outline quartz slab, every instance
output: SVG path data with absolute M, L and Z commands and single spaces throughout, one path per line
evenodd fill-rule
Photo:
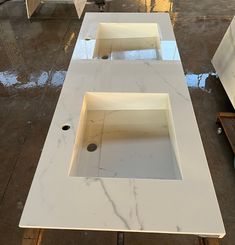
M 110 13 L 106 14 L 88 13 L 85 17 L 58 102 L 20 221 L 20 227 L 62 229 L 172 233 L 177 234 L 193 234 L 203 236 L 224 237 L 225 231 L 221 215 L 195 117 L 181 62 L 177 59 L 172 59 L 172 52 L 168 52 L 170 59 L 141 59 L 137 60 L 121 59 L 116 60 L 92 58 L 95 42 L 92 47 L 84 48 L 85 39 L 88 35 L 95 40 L 98 29 L 100 23 L 157 23 L 160 41 L 168 41 L 176 45 L 175 39 L 168 14 L 140 14 Z M 81 158 L 83 147 L 86 137 L 94 139 L 97 135 L 89 136 L 89 122 L 95 118 L 96 125 L 94 129 L 99 131 L 100 124 L 98 118 L 105 114 L 109 115 L 100 121 L 104 128 L 103 132 L 110 130 L 112 136 L 110 141 L 109 134 L 103 134 L 104 146 L 100 142 L 94 154 L 99 154 L 101 167 L 95 165 L 94 169 L 101 172 L 95 173 L 90 169 L 80 169 L 81 164 L 95 161 L 98 157 Z M 156 166 L 147 163 L 159 162 L 154 154 L 156 145 L 162 145 L 159 134 L 165 139 L 163 148 L 172 147 L 168 154 L 174 153 L 176 164 L 164 171 L 161 164 L 158 165 L 161 175 L 154 174 Z M 123 141 L 123 135 L 130 134 L 130 129 L 137 129 L 139 140 L 134 142 L 139 154 L 130 154 L 128 143 Z M 116 134 L 114 127 L 123 125 L 129 129 L 124 133 Z M 123 156 L 129 156 L 124 167 L 120 168 L 118 157 Z M 141 131 L 153 136 L 153 141 L 141 141 L 143 136 Z M 89 56 L 86 60 L 82 54 L 88 50 Z M 106 168 L 114 172 L 110 174 L 105 173 Z M 141 170 L 133 173 L 136 165 Z M 172 168 L 172 175 L 167 176 Z M 96 153 L 101 149 L 103 153 Z M 151 147 L 145 147 L 147 143 Z
M 223 38 L 212 59 L 212 63 L 216 71 L 225 90 L 234 108 L 235 108 L 235 17 L 234 17 L 225 34 Z
M 86 4 L 87 4 L 87 0 L 26 0 L 26 7 L 27 15 L 28 19 L 30 19 L 34 13 L 41 3 L 64 3 L 71 4 L 73 3 L 77 12 L 79 18 L 81 18 L 83 12 Z

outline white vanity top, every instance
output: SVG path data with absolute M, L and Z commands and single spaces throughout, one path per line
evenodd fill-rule
M 235 108 L 235 17 L 234 17 L 223 38 L 212 60 L 212 63 L 216 71 L 225 90 L 234 108 Z
M 84 47 L 86 38 L 95 39 L 99 23 L 158 23 L 160 42 L 169 41 L 171 45 L 176 43 L 168 14 L 88 13 L 85 17 L 61 93 L 39 162 L 20 222 L 20 227 L 125 231 L 188 234 L 194 234 L 205 236 L 223 237 L 225 233 L 222 219 L 196 121 L 182 66 L 178 56 L 169 54 L 165 57 L 160 50 L 160 59 L 138 60 L 120 60 L 120 53 L 117 60 L 92 59 L 95 44 Z M 106 113 L 106 127 L 112 126 L 108 134 L 115 138 L 116 142 L 112 142 L 112 138 L 106 137 L 95 152 L 90 153 L 81 148 L 82 142 L 82 132 L 87 122 L 85 118 L 87 109 L 92 113 Z M 170 139 L 177 163 L 171 169 L 172 173 L 168 175 L 168 169 L 164 169 L 164 165 L 155 166 L 163 154 L 166 159 L 170 158 L 163 147 L 161 156 L 157 159 L 154 149 L 150 153 L 151 147 L 155 144 L 164 145 L 168 144 L 164 133 L 167 129 L 162 116 L 167 110 L 167 116 Z M 147 133 L 148 140 L 141 142 L 141 136 L 134 141 L 137 152 L 128 152 L 129 143 L 121 139 L 123 131 L 117 134 L 114 126 L 120 126 L 126 117 L 129 123 L 134 117 L 133 129 L 146 125 L 143 133 Z M 161 140 L 152 139 L 151 129 L 154 125 L 159 123 Z M 94 172 L 91 165 L 85 164 L 98 160 L 99 167 L 93 167 L 99 172 Z M 125 164 L 122 169 L 115 161 L 122 160 Z M 61 130 L 64 125 L 70 125 L 69 130 Z M 162 174 L 154 174 L 158 167 Z M 103 164 L 110 169 L 101 168 L 99 164 Z M 135 170 L 135 162 L 137 171 L 133 173 L 129 170 Z M 88 55 L 88 60 L 84 58 L 84 53 Z M 87 114 L 87 118 L 95 115 Z M 147 117 L 152 119 L 147 123 Z M 128 133 L 133 132 L 128 127 Z M 112 172 L 114 166 L 117 171 Z M 147 166 L 151 171 L 146 171 Z M 107 113 L 111 110 L 116 112 Z M 157 162 L 150 166 L 148 164 Z

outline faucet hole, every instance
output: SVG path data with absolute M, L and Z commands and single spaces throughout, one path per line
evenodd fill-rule
M 91 143 L 87 146 L 87 150 L 90 152 L 94 152 L 97 148 L 97 145 L 95 143 Z
M 68 125 L 63 125 L 62 128 L 62 130 L 66 131 L 66 130 L 70 129 L 70 126 Z

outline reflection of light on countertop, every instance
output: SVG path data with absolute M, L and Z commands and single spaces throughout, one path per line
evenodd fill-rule
M 160 43 L 160 56 L 158 55 L 157 54 L 156 59 L 160 60 L 169 61 L 173 60 L 175 61 L 179 61 L 180 57 L 177 46 L 176 41 L 169 41 L 161 40 Z M 84 40 L 80 39 L 75 48 L 75 50 L 73 54 L 73 59 L 93 59 L 94 51 L 96 43 L 96 40 L 92 39 L 93 40 Z M 129 50 L 129 53 L 137 52 L 138 50 L 133 50 L 134 51 Z M 149 52 L 147 48 L 146 50 L 146 54 Z M 143 50 L 139 50 L 143 53 L 144 49 Z M 124 51 L 128 53 L 128 50 Z
M 167 61 L 174 60 L 178 60 L 178 61 L 180 60 L 180 56 L 178 50 L 177 45 L 175 41 L 161 41 L 161 50 L 162 60 Z
M 72 58 L 76 60 L 83 59 L 91 59 L 93 58 L 93 54 L 95 47 L 96 40 L 95 39 L 87 40 L 80 39 L 77 43 L 75 47 L 74 53 Z

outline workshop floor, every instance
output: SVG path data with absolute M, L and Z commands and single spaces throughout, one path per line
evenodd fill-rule
M 82 20 L 78 19 L 73 5 L 59 4 L 44 4 L 33 17 L 31 21 L 27 20 L 24 1 L 6 2 L 0 6 L 0 165 L 0 245 L 31 244 L 32 236 L 23 230 L 17 227 L 50 123 L 66 73 Z M 226 30 L 235 11 L 235 1 L 227 0 L 206 0 L 202 1 L 190 0 L 170 0 L 171 4 L 166 0 L 114 0 L 106 4 L 105 11 L 126 12 L 147 12 L 170 11 L 172 21 L 192 100 L 202 139 L 224 221 L 227 234 L 221 242 L 222 245 L 235 245 L 235 171 L 233 167 L 233 153 L 225 136 L 216 134 L 216 113 L 220 111 L 234 111 L 218 79 L 215 75 L 210 61 Z M 117 244 L 117 234 L 112 232 L 69 231 L 54 230 L 44 230 L 37 244 L 48 245 L 58 244 L 62 245 L 75 244 L 106 244 L 110 245 Z M 175 244 L 198 244 L 198 238 L 194 236 L 186 236 L 151 234 L 125 233 L 125 245 L 160 244 Z M 87 5 L 86 11 L 98 11 L 97 5 Z

